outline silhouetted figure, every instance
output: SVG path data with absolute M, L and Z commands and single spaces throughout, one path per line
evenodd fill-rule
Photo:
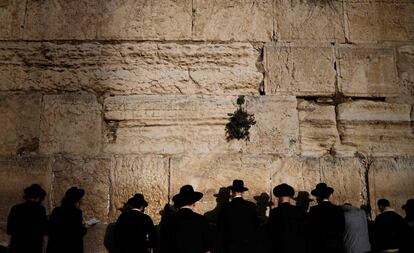
M 131 198 L 127 202 L 131 209 L 122 213 L 117 220 L 114 233 L 115 239 L 115 248 L 117 253 L 147 253 L 149 248 L 154 248 L 155 244 L 155 236 L 156 234 L 154 225 L 152 219 L 144 213 L 144 210 L 148 205 L 142 194 L 136 194 Z
M 330 195 L 334 192 L 333 188 L 329 187 L 324 183 L 319 183 L 314 190 L 310 193 L 317 198 L 318 205 L 311 207 L 309 213 L 310 231 L 309 235 L 311 248 L 310 252 L 331 253 L 339 253 L 343 252 L 343 236 L 345 224 L 342 208 L 336 205 L 332 204 L 329 200 Z
M 194 212 L 195 203 L 200 200 L 204 195 L 200 192 L 195 192 L 191 185 L 186 185 L 180 188 L 180 193 L 174 196 L 173 199 L 175 206 L 180 209 L 168 219 L 166 226 L 167 226 L 167 245 L 168 253 L 205 253 L 211 251 L 212 247 L 212 240 L 207 219 L 203 216 Z
M 267 210 L 273 206 L 273 202 L 270 200 L 270 196 L 266 193 L 262 193 L 258 196 L 254 196 L 255 202 L 256 200 L 257 211 L 260 223 L 260 227 L 261 226 L 267 223 L 268 219 L 267 214 Z
M 310 202 L 313 202 L 314 200 L 310 198 L 310 194 L 308 192 L 304 191 L 299 191 L 297 195 L 297 197 L 293 198 L 295 200 L 296 204 L 296 206 L 301 208 L 303 211 L 307 213 L 309 208 Z
M 115 226 L 116 222 L 112 222 L 107 225 L 104 237 L 104 245 L 108 252 L 110 253 L 114 253 L 116 252 L 115 243 Z M 127 202 L 120 208 L 117 209 L 121 212 L 121 214 L 125 212 L 130 210 L 131 208 L 128 204 L 128 202 Z
M 273 193 L 278 199 L 278 206 L 270 211 L 269 219 L 266 230 L 267 230 L 271 252 L 278 253 L 303 253 L 307 252 L 306 225 L 306 214 L 302 208 L 295 206 L 290 203 L 292 198 L 294 195 L 294 189 L 290 185 L 284 184 L 280 184 L 273 189 Z
M 233 185 L 229 187 L 232 194 L 232 201 L 224 205 L 218 219 L 219 242 L 221 251 L 225 253 L 249 253 L 254 252 L 255 246 L 256 233 L 259 227 L 259 220 L 255 204 L 249 201 L 243 200 L 243 193 L 249 189 L 244 186 L 244 182 L 241 180 L 234 180 Z
M 405 249 L 410 245 L 407 245 L 407 237 L 409 233 L 409 226 L 405 223 L 404 219 L 391 208 L 388 199 L 380 199 L 377 203 L 380 213 L 375 219 L 374 234 L 374 246 L 375 252 L 409 252 Z
M 9 253 L 41 253 L 43 246 L 43 238 L 46 233 L 47 221 L 46 210 L 41 204 L 47 194 L 38 184 L 34 184 L 24 189 L 24 199 L 26 200 L 24 203 L 13 206 L 8 217 L 7 226 L 7 232 L 11 237 L 9 248 Z
M 158 226 L 159 228 L 159 240 L 157 240 L 158 246 L 157 247 L 158 252 L 164 253 L 168 253 L 167 242 L 168 235 L 167 224 L 169 220 L 177 210 L 176 210 L 175 206 L 170 204 L 166 204 L 161 212 L 160 211 L 161 216 L 161 220 Z
M 72 187 L 67 190 L 63 199 L 61 206 L 54 209 L 50 217 L 48 229 L 48 240 L 47 253 L 83 253 L 83 238 L 87 231 L 87 229 L 83 224 L 83 219 L 82 212 L 80 209 L 81 200 L 85 193 L 85 191 L 76 187 Z
M 406 204 L 403 205 L 402 208 L 405 212 L 406 213 L 405 220 L 412 229 L 414 229 L 414 199 L 410 199 L 408 200 L 407 200 Z
M 354 207 L 350 204 L 347 203 L 342 206 L 344 213 L 345 222 L 344 241 L 344 249 L 345 253 L 365 253 L 370 251 L 371 249 L 368 230 L 368 225 L 365 211 L 361 209 Z
M 366 216 L 366 218 L 368 226 L 369 240 L 372 248 L 373 243 L 374 231 L 374 222 L 372 219 L 372 214 L 371 216 L 372 209 L 370 205 L 364 205 L 364 204 L 359 207 L 365 212 Z

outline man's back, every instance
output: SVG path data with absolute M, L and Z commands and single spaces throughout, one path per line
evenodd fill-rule
M 405 227 L 407 226 L 404 222 L 403 218 L 395 212 L 391 210 L 388 210 L 378 215 L 375 220 L 374 231 L 374 243 L 375 249 L 379 251 L 389 249 L 399 249 L 401 245 L 402 241 L 404 237 L 404 232 L 406 231 Z
M 365 212 L 361 209 L 350 206 L 343 206 L 344 211 L 345 223 L 344 239 L 345 253 L 352 253 L 369 252 L 371 249 L 369 240 L 368 225 Z

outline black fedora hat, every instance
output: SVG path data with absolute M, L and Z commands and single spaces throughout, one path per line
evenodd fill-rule
M 402 208 L 403 209 L 407 211 L 414 210 L 414 199 L 409 199 L 405 202 L 407 203 L 403 205 Z
M 194 191 L 193 187 L 190 185 L 185 185 L 180 188 L 180 192 L 173 197 L 173 201 L 175 205 L 175 206 L 179 208 L 183 206 L 190 205 L 198 201 L 203 197 L 203 193 Z
M 129 200 L 128 198 L 127 204 L 131 206 L 133 208 L 137 208 L 146 207 L 148 206 L 148 202 L 145 200 L 143 195 L 139 193 L 137 194 L 136 194 L 132 197 Z
M 248 187 L 247 189 L 244 185 L 244 181 L 242 180 L 237 179 L 235 180 L 234 180 L 232 185 L 228 187 L 231 190 L 235 192 L 241 192 L 248 191 Z
M 330 187 L 328 187 L 326 183 L 320 183 L 316 185 L 316 188 L 311 191 L 311 193 L 313 196 L 322 197 L 329 197 L 334 191 L 334 189 Z
M 38 184 L 32 184 L 32 185 L 24 189 L 24 199 L 34 199 L 39 198 L 42 200 L 45 198 L 46 194 L 45 190 Z
M 85 194 L 85 190 L 77 187 L 72 187 L 67 190 L 63 199 L 63 203 L 64 202 L 68 204 L 73 204 L 80 201 L 84 195 Z
M 273 190 L 273 194 L 277 197 L 283 197 L 287 196 L 292 198 L 294 196 L 295 192 L 293 187 L 285 183 L 284 183 L 277 185 Z

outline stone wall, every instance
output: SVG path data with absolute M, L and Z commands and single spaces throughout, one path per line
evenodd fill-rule
M 106 223 L 113 221 L 120 214 L 117 210 L 134 192 L 143 192 L 149 201 L 148 212 L 156 222 L 160 219 L 159 212 L 183 184 L 191 183 L 206 195 L 197 207 L 201 213 L 214 208 L 215 200 L 213 194 L 236 178 L 243 179 L 249 188 L 248 197 L 252 199 L 262 193 L 271 194 L 272 187 L 282 182 L 290 183 L 299 191 L 309 191 L 322 180 L 335 188 L 334 199 L 336 203 L 349 202 L 357 206 L 368 203 L 375 207 L 376 199 L 387 197 L 398 211 L 405 200 L 414 196 L 414 2 L 410 0 L 81 0 L 0 0 L 0 176 L 0 241 L 7 240 L 4 230 L 9 208 L 20 201 L 23 188 L 32 183 L 40 183 L 48 192 L 46 204 L 49 211 L 58 204 L 65 190 L 72 185 L 84 187 L 87 192 L 83 206 L 85 218 L 96 217 Z M 250 142 L 238 141 L 226 142 L 224 127 L 228 120 L 228 113 L 235 111 L 237 95 L 246 95 L 246 109 L 255 115 L 257 123 L 252 129 Z M 91 229 L 86 239 L 87 252 L 103 252 L 102 239 L 105 228 L 104 224 Z

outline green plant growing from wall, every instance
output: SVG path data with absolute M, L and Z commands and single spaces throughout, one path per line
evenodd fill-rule
M 256 124 L 255 118 L 253 114 L 249 114 L 243 106 L 245 104 L 245 100 L 244 96 L 239 96 L 237 100 L 237 104 L 238 106 L 237 110 L 233 113 L 229 113 L 228 116 L 230 116 L 229 121 L 225 127 L 226 135 L 226 139 L 228 142 L 234 139 L 239 140 L 243 140 L 250 141 L 250 127 Z

